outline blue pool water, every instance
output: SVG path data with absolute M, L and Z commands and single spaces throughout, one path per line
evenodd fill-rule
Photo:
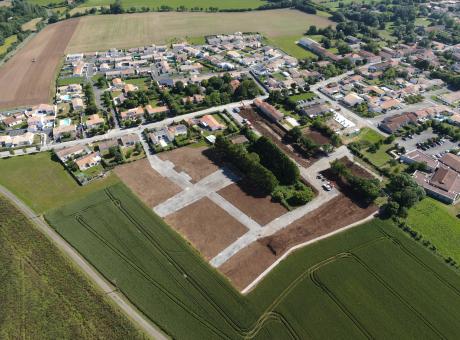
M 70 101 L 71 99 L 70 95 L 62 95 L 61 98 L 61 100 L 66 101 Z
M 70 118 L 66 118 L 64 119 L 60 119 L 59 124 L 61 126 L 69 126 L 71 123 L 72 122 Z

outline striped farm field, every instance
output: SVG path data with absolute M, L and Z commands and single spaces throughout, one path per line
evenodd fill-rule
M 231 339 L 330 339 L 346 337 L 353 339 L 398 337 L 403 338 L 455 338 L 460 331 L 460 276 L 425 249 L 397 229 L 390 221 L 374 220 L 298 250 L 283 261 L 246 295 L 241 294 L 221 275 L 209 266 L 194 249 L 120 183 L 90 194 L 86 198 L 49 212 L 45 217 L 51 225 L 148 317 L 173 338 L 202 339 L 220 338 Z

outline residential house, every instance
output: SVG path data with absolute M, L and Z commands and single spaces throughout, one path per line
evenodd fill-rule
M 364 99 L 354 92 L 351 92 L 344 97 L 342 98 L 342 102 L 346 105 L 350 107 L 354 107 L 356 105 L 361 104 L 364 100 Z
M 74 146 L 61 149 L 55 152 L 57 157 L 64 163 L 71 159 L 76 158 L 74 157 L 79 156 L 90 153 L 90 150 L 86 145 L 82 144 L 80 145 L 76 145 Z
M 126 111 L 122 111 L 120 114 L 120 116 L 121 120 L 125 121 L 126 120 L 132 120 L 143 119 L 144 115 L 144 110 L 140 105 L 139 107 L 130 109 Z
M 69 125 L 65 125 L 53 128 L 53 136 L 55 140 L 59 140 L 63 137 L 68 135 L 70 139 L 76 136 L 76 130 L 77 132 L 76 125 L 72 124 Z
M 75 162 L 80 170 L 80 171 L 84 171 L 99 164 L 101 160 L 101 157 L 98 152 L 94 152 L 89 154 L 75 160 Z
M 225 129 L 225 125 L 222 124 L 217 121 L 216 118 L 211 115 L 205 115 L 199 119 L 200 123 L 201 126 L 212 131 L 222 130 Z
M 83 111 L 85 109 L 85 105 L 82 99 L 80 98 L 73 98 L 71 102 L 73 110 L 76 111 Z
M 130 134 L 129 134 L 121 136 L 120 139 L 121 145 L 125 147 L 129 147 L 134 146 L 138 141 L 139 143 L 139 138 L 137 134 L 132 134 L 134 133 Z
M 103 118 L 102 118 L 97 114 L 92 114 L 94 115 L 90 115 L 85 123 L 87 128 L 90 129 L 98 128 L 104 125 L 105 121 Z

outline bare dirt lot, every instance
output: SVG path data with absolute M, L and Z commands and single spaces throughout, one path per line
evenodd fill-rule
M 306 129 L 304 133 L 305 133 L 306 136 L 318 144 L 322 145 L 325 144 L 330 144 L 330 139 L 320 133 L 321 132 L 310 130 L 311 129 Z
M 72 19 L 48 26 L 40 32 L 23 47 L 7 62 L 0 69 L 0 108 L 11 108 L 19 106 L 26 106 L 50 102 L 50 90 L 54 84 L 56 71 L 57 67 L 72 36 L 78 24 L 78 19 Z
M 173 196 L 181 191 L 181 188 L 152 169 L 147 159 L 143 159 L 138 161 L 126 164 L 116 167 L 114 171 L 117 175 L 133 192 L 137 194 L 146 205 L 152 208 Z
M 228 246 L 247 231 L 247 228 L 240 223 L 213 202 L 207 198 L 203 198 L 172 214 L 165 217 L 166 222 L 180 233 L 198 249 L 207 260 L 211 259 Z
M 160 153 L 158 156 L 163 160 L 168 160 L 174 163 L 176 172 L 185 172 L 192 178 L 192 182 L 195 183 L 219 169 L 218 161 L 211 149 L 204 147 L 183 147 L 171 151 Z
M 262 226 L 287 212 L 288 210 L 280 204 L 272 201 L 270 196 L 261 196 L 252 190 L 243 182 L 239 183 L 235 183 L 220 190 L 218 193 L 228 201 Z
M 254 280 L 266 269 L 288 250 L 294 246 L 329 233 L 365 218 L 377 210 L 377 206 L 370 206 L 366 208 L 362 208 L 353 203 L 349 198 L 342 194 L 307 215 L 271 236 L 261 239 L 242 250 L 222 265 L 219 269 L 222 273 L 228 277 L 237 288 L 243 289 L 247 286 Z
M 302 35 L 309 26 L 324 27 L 335 24 L 325 17 L 309 14 L 295 10 L 285 9 L 265 11 L 255 11 L 236 13 L 211 13 L 195 12 L 181 13 L 177 12 L 151 13 L 141 13 L 117 15 L 91 16 L 83 17 L 74 37 L 69 45 L 68 52 L 82 52 L 106 50 L 112 48 L 122 48 L 137 47 L 157 43 L 165 43 L 174 38 L 199 37 L 214 34 L 234 33 L 235 31 L 248 32 L 259 32 L 270 37 Z

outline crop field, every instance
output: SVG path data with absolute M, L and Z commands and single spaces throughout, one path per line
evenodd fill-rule
M 23 46 L 13 57 L 0 67 L 0 108 L 11 108 L 19 106 L 35 105 L 42 103 L 48 103 L 50 100 L 51 89 L 55 80 L 55 73 L 60 60 L 63 56 L 68 43 L 78 23 L 78 19 L 72 19 L 55 24 L 50 25 L 45 28 Z
M 414 230 L 421 234 L 424 239 L 431 242 L 444 257 L 451 257 L 458 263 L 460 263 L 460 219 L 455 216 L 455 212 L 453 208 L 431 198 L 426 198 L 410 209 L 407 224 Z
M 88 195 L 84 200 L 71 203 L 45 215 L 50 224 L 112 282 L 143 312 L 174 338 L 251 338 L 262 339 L 341 338 L 344 334 L 353 339 L 376 337 L 388 338 L 397 334 L 399 338 L 455 338 L 460 331 L 458 321 L 460 314 L 460 276 L 421 246 L 408 238 L 388 221 L 375 220 L 299 250 L 280 263 L 261 283 L 247 295 L 241 295 L 221 276 L 206 264 L 203 260 L 186 242 L 140 201 L 122 183 Z
M 182 6 L 189 9 L 197 7 L 207 9 L 205 8 L 213 7 L 221 9 L 254 9 L 265 4 L 267 1 L 259 0 L 122 0 L 121 3 L 124 8 L 139 7 L 143 7 L 156 8 L 165 5 L 174 8 Z M 87 0 L 79 6 L 82 7 L 109 6 L 112 2 L 111 0 Z M 43 0 L 33 0 L 36 1 L 45 1 Z
M 61 163 L 54 159 L 50 152 L 44 152 L 31 155 L 19 156 L 8 159 L 2 159 L 0 162 L 0 185 L 2 185 L 12 192 L 37 213 L 42 213 L 49 209 L 71 201 L 85 197 L 88 193 L 118 182 L 118 178 L 112 175 L 102 180 L 98 180 L 85 186 L 78 185 Z
M 112 308 L 110 303 L 103 294 L 95 290 L 85 277 L 80 274 L 40 231 L 5 198 L 0 197 L 0 275 L 1 279 L 0 292 L 0 339 L 143 339 L 139 333 L 123 315 Z
M 283 9 L 279 10 L 257 11 L 234 13 L 203 13 L 199 12 L 185 13 L 173 12 L 157 13 L 143 13 L 119 15 L 89 16 L 82 18 L 68 47 L 68 52 L 79 52 L 105 50 L 116 47 L 121 48 L 136 47 L 154 43 L 165 43 L 174 38 L 201 37 L 212 34 L 242 32 L 258 32 L 271 38 L 302 35 L 309 26 L 325 27 L 334 24 L 328 18 L 304 13 L 296 10 Z M 193 26 L 193 32 L 189 28 Z

